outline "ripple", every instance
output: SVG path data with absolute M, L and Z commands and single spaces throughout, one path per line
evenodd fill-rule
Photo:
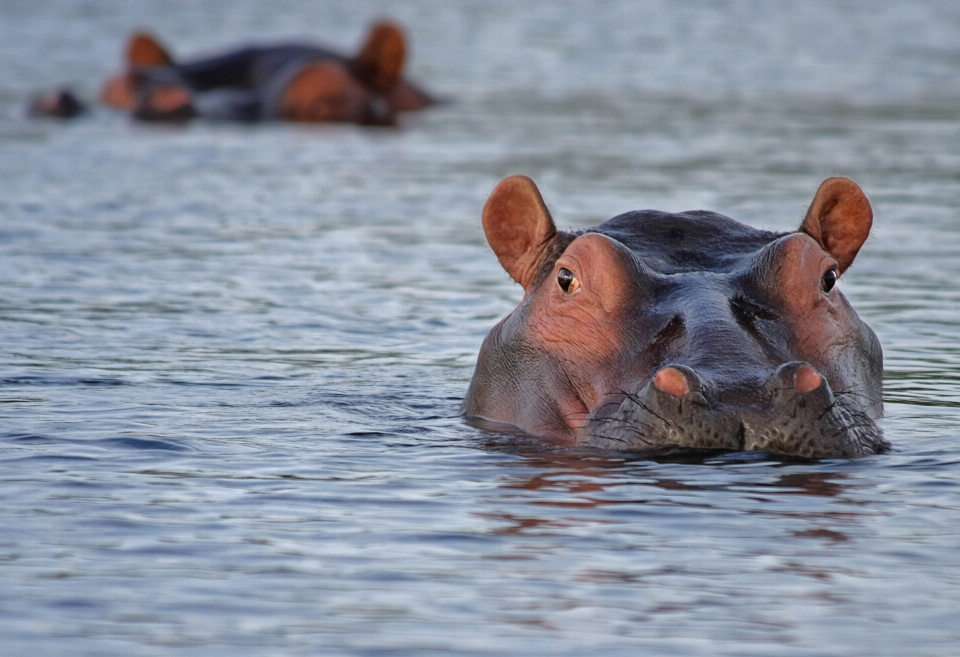
M 955 528 L 960 522 L 960 359 L 959 224 L 960 190 L 960 11 L 951 3 L 603 3 L 403 3 L 199 2 L 173 10 L 164 2 L 0 2 L 0 446 L 0 634 L 5 654 L 191 655 L 442 654 L 474 655 L 953 654 L 960 641 L 960 582 Z M 876 210 L 874 233 L 840 285 L 884 345 L 887 454 L 853 461 L 798 461 L 763 453 L 642 455 L 560 448 L 489 425 L 470 426 L 457 415 L 482 339 L 523 297 L 485 245 L 478 214 L 497 179 L 517 172 L 535 177 L 559 226 L 577 230 L 633 208 L 708 208 L 774 231 L 796 229 L 820 178 L 847 174 L 865 186 Z M 181 56 L 250 38 L 267 41 L 305 32 L 349 50 L 374 16 L 395 16 L 411 32 L 413 76 L 456 100 L 385 131 L 345 126 L 140 126 L 104 110 L 72 123 L 28 122 L 19 109 L 32 91 L 70 81 L 89 99 L 118 60 L 124 34 L 137 27 L 154 29 Z

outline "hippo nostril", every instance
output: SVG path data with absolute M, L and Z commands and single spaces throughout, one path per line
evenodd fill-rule
M 653 383 L 659 390 L 678 397 L 685 395 L 689 392 L 689 387 L 685 375 L 680 371 L 673 367 L 665 367 L 658 372 L 654 378 Z
M 796 390 L 802 393 L 807 393 L 819 387 L 822 381 L 821 375 L 810 365 L 804 364 L 796 372 L 794 380 L 794 386 Z
M 765 386 L 770 392 L 775 393 L 785 390 L 795 391 L 804 394 L 811 393 L 826 384 L 822 375 L 810 364 L 802 361 L 793 361 L 781 365 L 768 380 Z

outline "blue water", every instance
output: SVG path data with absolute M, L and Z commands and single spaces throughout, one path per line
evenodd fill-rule
M 3 0 L 0 17 L 0 655 L 956 655 L 960 647 L 960 7 L 949 2 L 567 2 L 132 2 Z M 824 176 L 848 175 L 864 186 L 876 210 L 875 232 L 840 284 L 884 345 L 886 417 L 881 423 L 894 452 L 861 460 L 790 463 L 735 454 L 698 463 L 656 462 L 559 449 L 471 428 L 456 416 L 483 336 L 522 296 L 484 243 L 478 213 L 498 179 L 516 172 L 535 177 L 560 227 L 585 227 L 632 208 L 711 209 L 765 229 L 792 230 Z M 71 123 L 27 120 L 21 108 L 31 92 L 68 81 L 88 99 L 118 63 L 126 33 L 139 26 L 153 28 L 179 56 L 248 40 L 302 35 L 349 51 L 378 16 L 392 16 L 408 26 L 412 45 L 411 76 L 455 102 L 408 119 L 399 130 L 195 123 L 182 129 L 139 125 L 103 110 Z

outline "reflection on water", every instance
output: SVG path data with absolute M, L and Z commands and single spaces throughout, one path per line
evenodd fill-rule
M 953 655 L 960 640 L 958 403 L 960 372 L 960 8 L 947 2 L 670 3 L 198 2 L 172 10 L 165 2 L 0 2 L 0 526 L 0 635 L 4 654 L 130 655 L 357 654 Z M 861 182 L 876 208 L 875 231 L 841 285 L 884 345 L 887 455 L 852 462 L 775 460 L 761 454 L 649 460 L 545 446 L 469 426 L 456 417 L 482 337 L 521 297 L 483 243 L 478 212 L 497 179 L 515 172 L 535 176 L 561 227 L 585 227 L 627 210 L 708 208 L 774 231 L 796 228 L 821 178 L 840 173 Z M 88 99 L 115 65 L 127 30 L 148 25 L 187 55 L 249 38 L 306 35 L 349 50 L 373 16 L 394 16 L 410 28 L 414 78 L 456 99 L 391 131 L 338 127 L 191 125 L 181 130 L 135 125 L 103 111 L 75 123 L 29 122 L 18 111 L 30 91 L 71 80 Z

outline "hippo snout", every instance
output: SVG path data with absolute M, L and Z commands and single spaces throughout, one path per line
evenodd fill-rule
M 825 378 L 808 362 L 796 361 L 781 365 L 765 381 L 753 386 L 742 384 L 726 386 L 706 382 L 692 367 L 671 365 L 660 369 L 650 381 L 634 392 L 623 392 L 594 411 L 580 429 L 578 442 L 605 448 L 648 451 L 665 451 L 677 449 L 712 449 L 736 451 L 767 451 L 809 458 L 852 457 L 883 452 L 888 446 L 875 422 L 862 412 L 854 401 L 833 392 Z

